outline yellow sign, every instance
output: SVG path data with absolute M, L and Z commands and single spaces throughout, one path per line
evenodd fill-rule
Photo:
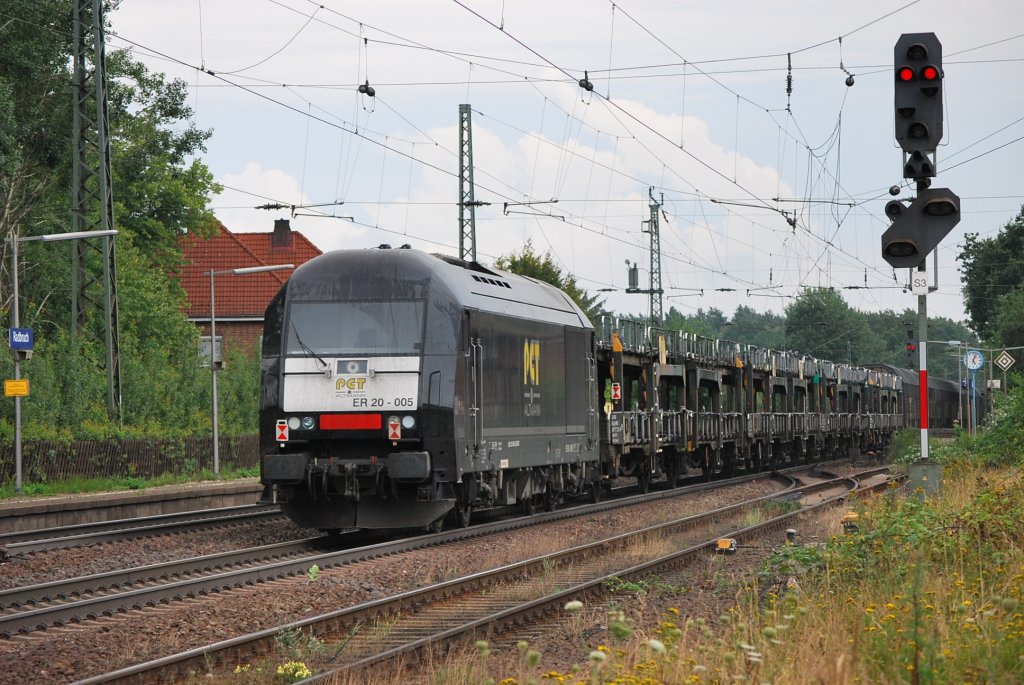
M 24 397 L 29 395 L 29 379 L 21 379 L 19 380 L 4 380 L 4 392 L 6 397 L 13 397 L 17 396 Z
M 523 385 L 539 385 L 540 340 L 535 340 L 525 339 L 523 349 Z

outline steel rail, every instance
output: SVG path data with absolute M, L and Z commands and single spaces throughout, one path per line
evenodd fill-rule
M 0 616 L 0 637 L 7 637 L 119 614 L 265 582 L 303 574 L 314 564 L 322 569 L 447 543 L 627 506 L 652 499 L 647 493 L 525 517 L 481 524 L 462 529 L 380 543 L 352 549 L 305 555 L 298 558 L 278 561 L 253 567 L 233 568 L 200 576 L 130 589 L 113 594 L 97 595 L 62 603 L 49 605 Z M 718 481 L 656 493 L 655 498 L 673 497 L 753 479 L 779 477 L 778 474 L 761 474 L 728 481 Z M 795 480 L 791 479 L 788 489 L 795 487 Z M 48 594 L 51 598 L 57 595 L 51 590 Z
M 269 559 L 278 559 L 309 553 L 312 549 L 325 543 L 329 536 L 317 536 L 299 540 L 237 550 L 172 561 L 54 581 L 0 591 L 0 611 L 19 610 L 27 606 L 45 605 L 102 592 L 108 593 L 113 590 L 149 583 L 167 583 L 171 579 L 190 574 L 209 573 L 242 565 L 264 562 Z M 0 631 L 2 633 L 4 616 L 0 615 Z
M 533 559 L 380 600 L 314 617 L 192 650 L 81 681 L 81 685 L 104 682 L 142 682 L 151 680 L 158 671 L 164 678 L 196 669 L 203 670 L 214 664 L 245 654 L 263 654 L 273 649 L 276 637 L 283 631 L 303 630 L 337 635 L 378 618 L 420 610 L 427 602 L 445 599 L 502 582 L 510 582 L 539 573 L 551 565 L 568 565 L 569 560 L 598 556 L 611 545 L 620 547 L 641 536 L 662 535 L 673 530 L 686 530 L 723 516 L 779 499 L 779 492 L 708 512 L 636 531 L 550 555 Z M 431 636 L 427 636 L 348 666 L 348 668 L 364 667 L 378 660 L 420 648 L 435 641 L 452 637 L 506 617 L 510 620 L 522 620 L 523 612 L 532 613 L 535 601 L 519 607 L 507 607 L 488 617 L 475 619 Z M 851 489 L 857 484 L 848 478 L 840 478 L 805 487 L 806 493 L 835 487 L 837 482 L 846 482 Z M 586 587 L 600 587 L 607 574 L 590 582 Z M 562 591 L 551 601 L 558 602 L 569 591 Z M 613 574 L 621 577 L 630 569 Z M 534 522 L 542 517 L 532 517 L 529 521 Z
M 69 547 L 103 543 L 143 536 L 170 533 L 207 526 L 216 526 L 236 523 L 249 519 L 268 518 L 282 515 L 277 505 L 257 504 L 116 520 L 0 534 L 0 549 L 4 549 L 8 556 Z

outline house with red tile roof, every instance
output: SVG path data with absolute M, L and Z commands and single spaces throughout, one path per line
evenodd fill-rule
M 270 301 L 291 275 L 291 269 L 235 275 L 229 271 L 239 268 L 292 264 L 296 267 L 323 253 L 301 233 L 291 230 L 288 219 L 275 220 L 274 232 L 234 233 L 219 225 L 216 233 L 207 239 L 188 234 L 182 241 L 184 263 L 178 277 L 187 294 L 187 318 L 201 328 L 201 335 L 209 337 L 211 302 L 210 272 L 214 272 L 214 300 L 217 337 L 221 339 L 225 356 L 232 349 L 251 350 L 257 347 L 261 336 L 265 310 Z M 223 275 L 215 272 L 228 271 Z

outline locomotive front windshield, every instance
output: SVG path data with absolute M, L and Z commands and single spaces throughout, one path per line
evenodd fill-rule
M 425 304 L 421 301 L 385 301 L 333 302 L 295 302 L 290 305 L 285 354 L 291 355 L 312 354 L 323 356 L 404 355 L 421 354 Z

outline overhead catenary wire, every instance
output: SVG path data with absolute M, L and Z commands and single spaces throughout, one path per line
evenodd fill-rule
M 388 145 L 386 142 L 381 149 L 382 154 L 386 154 L 388 149 L 393 149 L 395 145 Z M 419 160 L 414 159 L 415 155 L 409 155 L 409 161 L 410 165 L 415 164 L 419 164 Z M 622 136 L 613 136 L 617 144 L 620 139 L 622 139 Z M 729 212 L 729 214 L 736 214 L 733 212 Z M 664 163 L 661 167 L 665 168 Z M 589 155 L 593 158 L 595 155 Z M 733 175 L 735 178 L 735 169 Z M 578 138 L 574 139 L 578 142 Z M 416 145 L 413 141 L 412 145 Z M 529 196 L 533 196 L 531 192 Z M 596 146 L 594 146 L 595 150 Z

